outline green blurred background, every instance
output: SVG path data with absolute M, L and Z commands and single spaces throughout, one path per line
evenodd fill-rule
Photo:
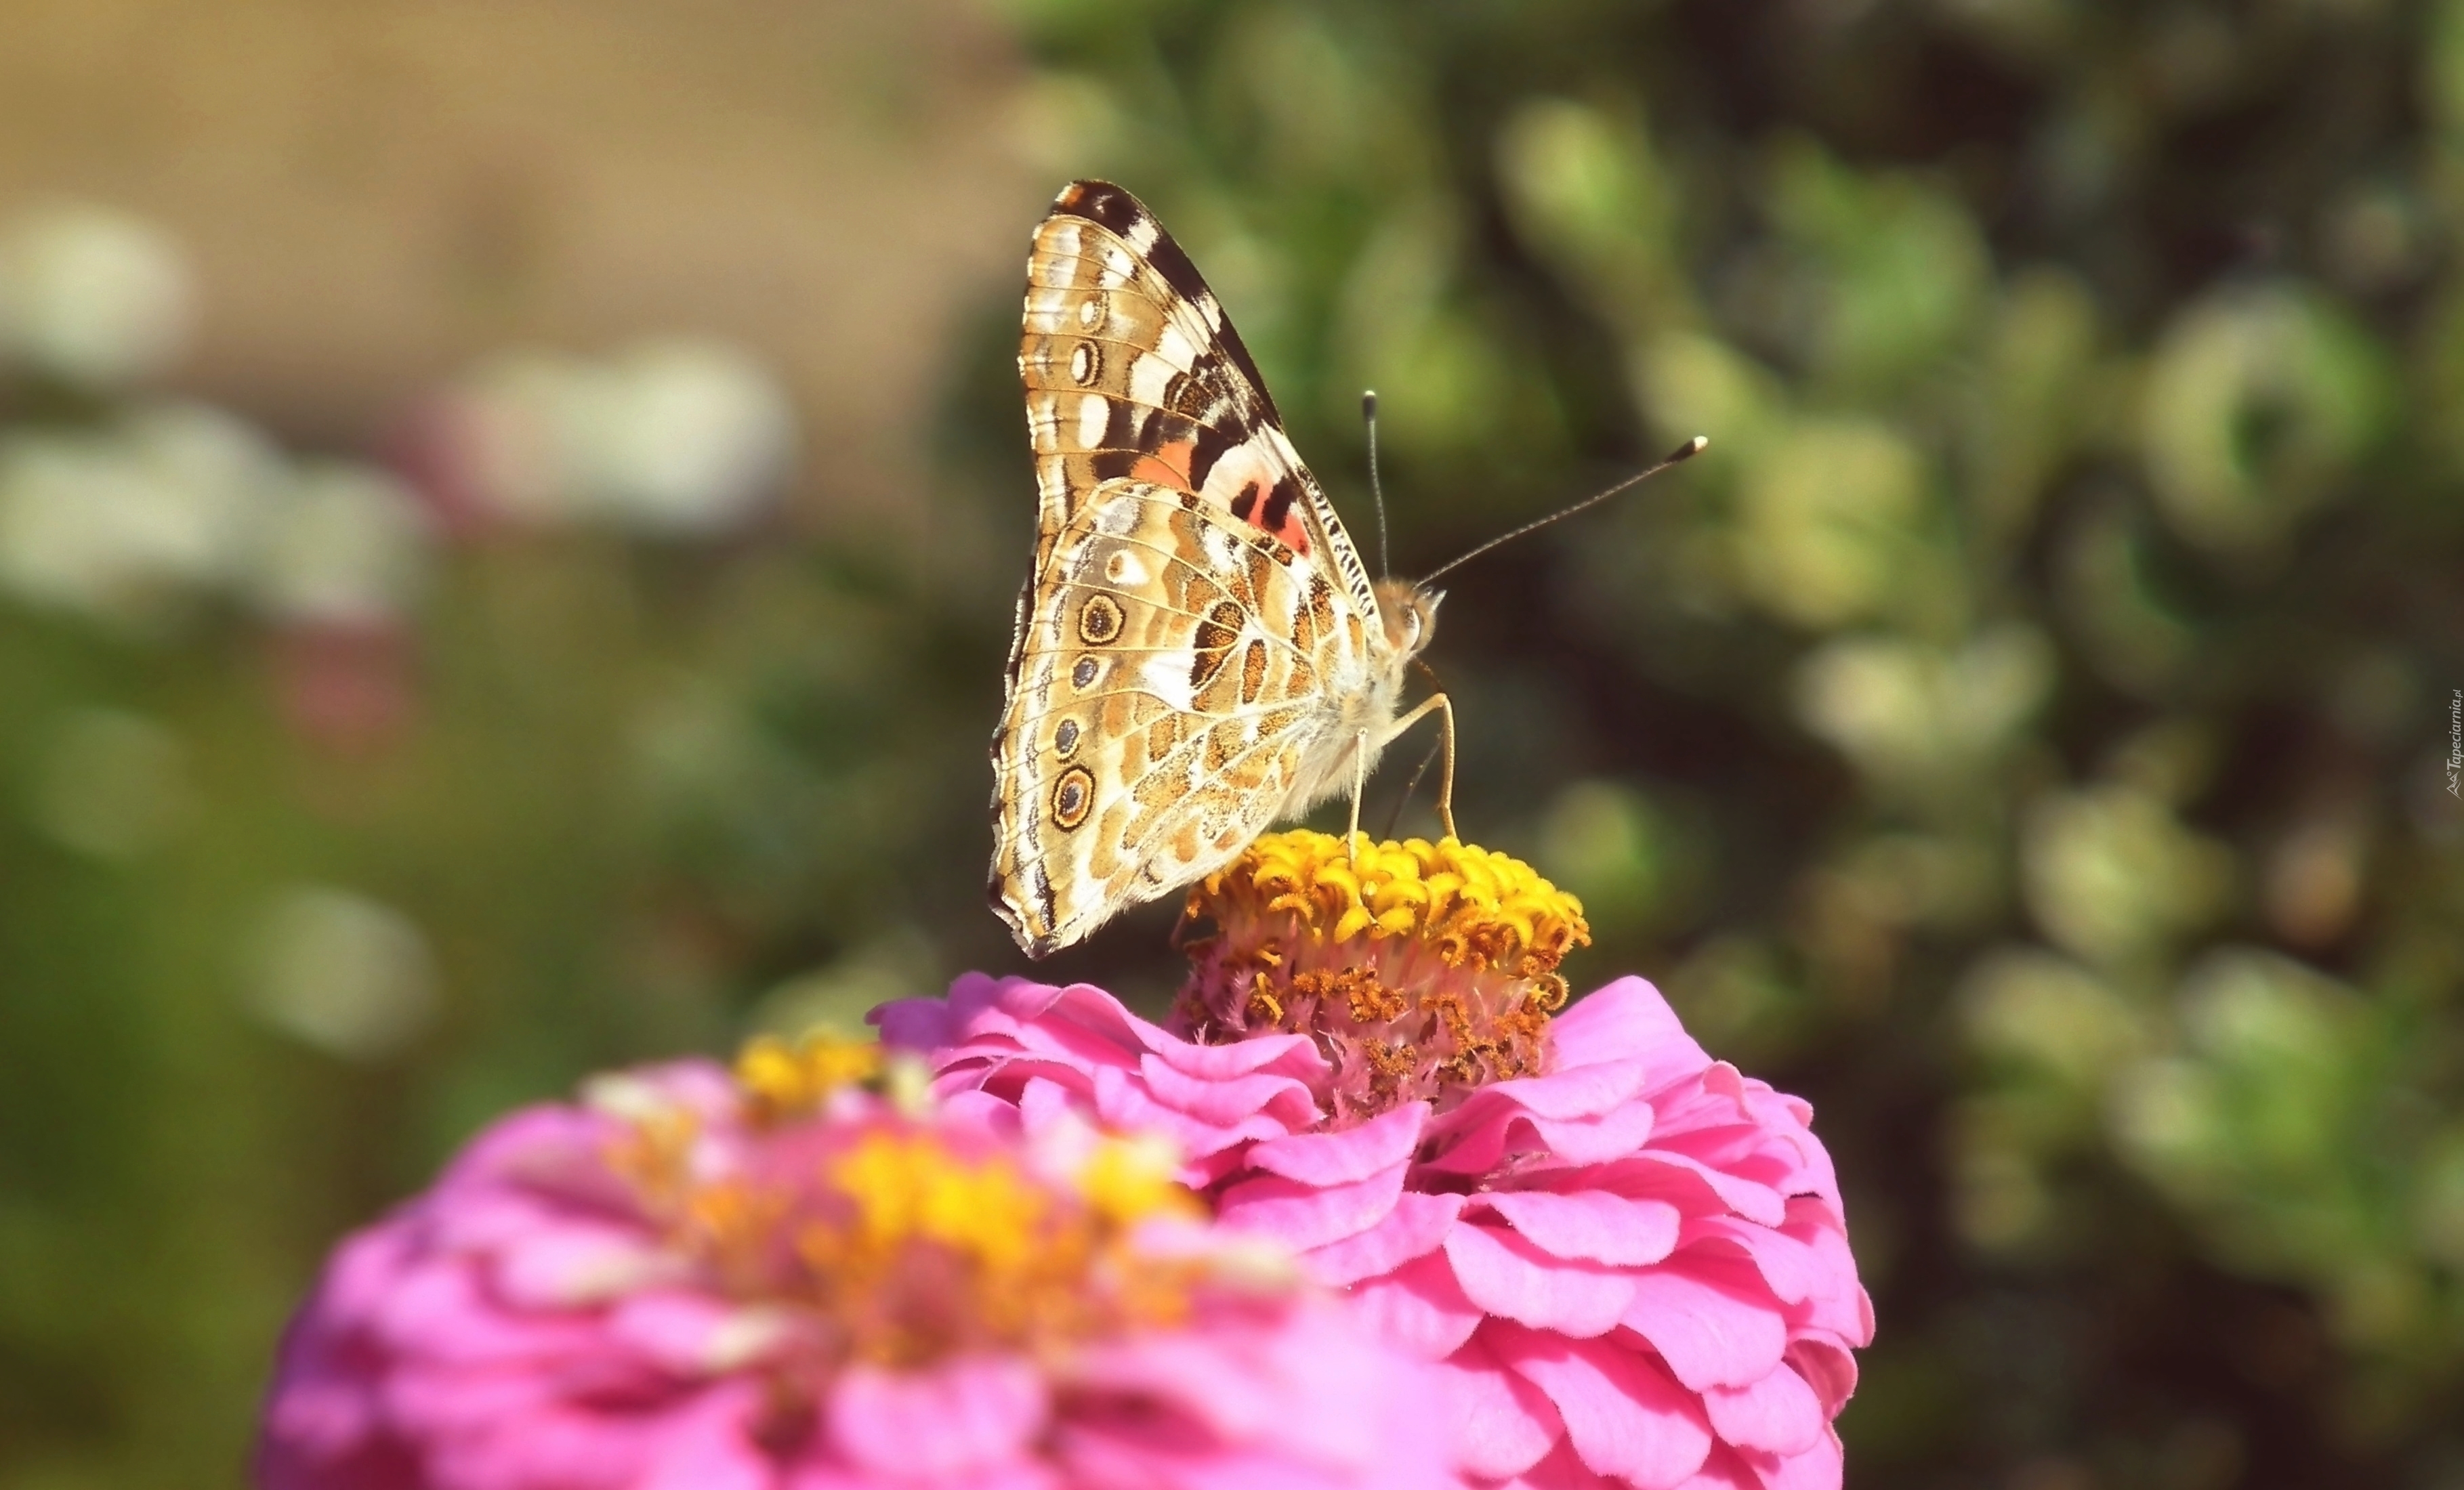
M 660 0 L 12 0 L 0 31 L 0 1487 L 233 1485 L 275 1333 L 332 1238 L 418 1185 L 477 1124 L 610 1063 L 706 1049 L 1022 961 L 981 903 L 988 734 L 1033 497 L 1011 360 L 1026 231 L 1064 180 L 1107 174 L 1145 195 L 1210 274 L 1355 532 L 1371 531 L 1356 393 L 1378 387 L 1397 570 L 1420 571 L 1701 431 L 1714 447 L 1682 472 L 1455 574 L 1433 657 L 1463 721 L 1462 824 L 1584 895 L 1598 937 L 1569 972 L 1658 978 L 1712 1051 L 1815 1101 L 1881 1324 L 1844 1428 L 1853 1487 L 2464 1486 L 2464 838 L 2451 731 L 2464 656 L 2464 2 L 1959 0 L 911 5 Z M 1049 966 L 1156 1001 L 1173 986 L 1166 908 L 1149 908 Z M 1373 823 L 1399 802 L 1410 749 L 1372 790 Z

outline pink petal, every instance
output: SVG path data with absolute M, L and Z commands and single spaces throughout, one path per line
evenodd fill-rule
M 748 1348 L 760 1342 L 757 1317 L 715 1297 L 672 1288 L 628 1298 L 609 1311 L 604 1322 L 609 1344 L 627 1347 L 655 1366 L 684 1379 L 703 1377 L 742 1365 Z
M 1843 1475 L 1842 1446 L 1836 1431 L 1826 1427 L 1815 1444 L 1803 1453 L 1781 1457 L 1747 1453 L 1741 1456 L 1749 1464 L 1766 1490 L 1839 1490 Z
M 1635 1101 L 1596 1116 L 1562 1120 L 1535 1117 L 1529 1121 L 1544 1150 L 1560 1163 L 1573 1165 L 1603 1163 L 1628 1155 L 1642 1148 L 1654 1135 L 1656 1116 L 1648 1102 Z
M 1845 1345 L 1815 1339 L 1799 1338 L 1792 1341 L 1783 1358 L 1802 1376 L 1820 1400 L 1826 1417 L 1835 1417 L 1857 1389 L 1858 1372 L 1854 1358 Z
M 1272 1072 L 1205 1079 L 1185 1073 L 1150 1053 L 1141 1057 L 1138 1073 L 1156 1101 L 1204 1123 L 1227 1128 L 1278 1107 L 1298 1124 L 1315 1119 L 1315 1102 L 1304 1082 Z
M 1575 1340 L 1492 1321 L 1480 1335 L 1509 1367 L 1541 1388 L 1563 1417 L 1568 1436 L 1586 1466 L 1600 1474 L 1624 1479 L 1644 1490 L 1664 1490 L 1697 1472 L 1714 1441 L 1700 1403 L 1647 1355 L 1617 1345 L 1613 1340 Z
M 1874 1326 L 1871 1300 L 1859 1282 L 1857 1266 L 1842 1226 L 1818 1201 L 1792 1200 L 1786 1234 L 1804 1244 L 1815 1260 L 1819 1281 L 1804 1317 L 1804 1324 L 1834 1332 L 1853 1346 L 1861 1347 L 1871 1343 Z
M 1696 1176 L 1729 1209 L 1748 1219 L 1766 1226 L 1780 1226 L 1787 1217 L 1786 1198 L 1769 1185 L 1707 1165 L 1699 1159 L 1656 1144 L 1648 1153 L 1635 1155 L 1636 1178 L 1641 1179 L 1640 1171 L 1655 1167 Z
M 1561 1120 L 1536 1118 L 1512 1106 L 1488 1107 L 1481 1123 L 1454 1128 L 1438 1138 L 1436 1155 L 1425 1164 L 1433 1172 L 1461 1174 L 1484 1174 L 1502 1168 L 1508 1153 L 1536 1152 L 1567 1165 L 1600 1163 L 1628 1156 L 1649 1140 L 1655 1117 L 1648 1104 L 1636 1101 L 1596 1117 Z
M 1786 1456 L 1800 1453 L 1813 1446 L 1828 1423 L 1828 1416 L 1815 1391 L 1797 1372 L 1783 1364 L 1757 1381 L 1742 1388 L 1710 1388 L 1702 1394 L 1713 1429 L 1724 1440 L 1742 1448 Z
M 1466 1222 L 1451 1229 L 1442 1249 L 1466 1296 L 1486 1312 L 1537 1327 L 1580 1337 L 1597 1336 L 1614 1327 L 1634 1301 L 1635 1277 L 1591 1264 L 1552 1258 L 1512 1232 Z
M 1409 1103 L 1360 1126 L 1338 1132 L 1302 1132 L 1262 1142 L 1248 1150 L 1249 1165 L 1307 1184 L 1324 1186 L 1359 1181 L 1410 1158 L 1419 1140 L 1430 1110 L 1425 1103 Z
M 1761 1479 L 1738 1451 L 1724 1443 L 1714 1445 L 1702 1469 L 1681 1485 L 1678 1490 L 1762 1490 Z
M 1365 1322 L 1374 1334 L 1424 1360 L 1442 1360 L 1463 1345 L 1485 1316 L 1464 1294 L 1443 1254 L 1433 1253 L 1412 1260 L 1384 1277 L 1367 1280 L 1353 1286 L 1349 1295 L 1354 1314 Z
M 1092 1073 L 1092 1105 L 1101 1123 L 1115 1129 L 1130 1131 L 1152 1130 L 1163 1134 L 1195 1161 L 1245 1140 L 1280 1136 L 1296 1125 L 1261 1111 L 1228 1127 L 1206 1122 L 1156 1101 L 1137 1074 L 1105 1067 Z
M 1710 1059 L 1683 1029 L 1674 1011 L 1648 981 L 1625 976 L 1577 1000 L 1551 1020 L 1551 1034 L 1562 1064 L 1569 1067 L 1622 1060 L 1644 1060 L 1653 1068 L 1646 1088 L 1655 1088 L 1680 1075 L 1702 1069 Z
M 1445 1419 L 1451 1426 L 1455 1457 L 1462 1468 L 1476 1476 L 1499 1478 L 1522 1474 L 1539 1461 L 1565 1433 L 1556 1410 L 1537 1387 L 1507 1369 L 1484 1344 L 1474 1338 L 1440 1366 Z
M 1663 1200 L 1631 1199 L 1596 1191 L 1563 1194 L 1546 1191 L 1499 1191 L 1477 1197 L 1523 1236 L 1554 1256 L 1618 1265 L 1647 1265 L 1667 1258 L 1679 1236 L 1681 1216 L 1677 1207 Z
M 1390 1273 L 1406 1262 L 1437 1250 L 1461 1215 L 1467 1196 L 1406 1192 L 1397 1196 L 1393 1210 L 1370 1229 L 1308 1252 L 1302 1260 L 1305 1270 L 1322 1286 L 1339 1288 L 1365 1279 Z
M 959 1022 L 948 1000 L 930 997 L 907 997 L 879 1004 L 866 1013 L 866 1022 L 878 1028 L 882 1044 L 890 1047 L 927 1052 L 956 1043 Z
M 769 1456 L 751 1439 L 745 1426 L 759 1410 L 757 1388 L 748 1380 L 732 1391 L 710 1392 L 688 1412 L 676 1413 L 646 1444 L 637 1475 L 627 1480 L 627 1490 L 773 1490 L 778 1479 Z
M 936 1087 L 935 1092 L 944 1112 L 976 1124 L 1005 1139 L 1016 1138 L 1023 1130 L 1022 1108 L 979 1089 L 961 1089 L 943 1091 Z M 1037 1078 L 1029 1085 L 1054 1091 L 1062 1091 L 1056 1084 Z
M 428 1445 L 428 1482 L 432 1484 L 554 1485 L 580 1490 L 628 1490 L 640 1475 L 642 1462 L 661 1436 L 680 1426 L 691 1427 L 696 1403 L 690 1400 L 667 1411 L 614 1413 L 589 1411 L 543 1394 L 548 1384 L 541 1382 L 542 1396 L 512 1404 L 489 1421 L 466 1432 L 430 1436 Z
M 1598 1475 L 1585 1466 L 1570 1441 L 1561 1440 L 1551 1453 L 1525 1474 L 1502 1481 L 1497 1490 L 1621 1490 L 1616 1482 Z
M 1219 1081 L 1261 1072 L 1309 1083 L 1323 1080 L 1329 1067 L 1307 1036 L 1259 1036 L 1221 1045 L 1199 1044 L 1181 1039 L 1150 1022 L 1131 1016 L 1129 1029 L 1144 1049 L 1177 1071 L 1199 1080 Z
M 1773 1297 L 1786 1305 L 1805 1303 L 1829 1283 L 1824 1260 L 1803 1242 L 1782 1231 L 1726 1215 L 1689 1219 L 1681 1230 L 1680 1253 L 1740 1257 L 1751 1262 Z
M 1539 1119 L 1567 1120 L 1596 1116 L 1634 1099 L 1640 1090 L 1640 1070 L 1630 1062 L 1564 1068 L 1544 1076 L 1516 1078 L 1493 1083 L 1474 1092 L 1463 1107 L 1447 1116 L 1468 1125 L 1485 1116 L 1485 1108 L 1511 1107 Z
M 1407 1165 L 1401 1162 L 1356 1183 L 1321 1188 L 1267 1173 L 1234 1184 L 1221 1193 L 1218 1205 L 1219 1219 L 1229 1229 L 1271 1237 L 1297 1253 L 1356 1237 L 1380 1223 L 1397 1206 Z
M 1622 1323 L 1651 1343 L 1679 1380 L 1697 1392 L 1714 1386 L 1743 1387 L 1761 1378 L 1778 1366 L 1787 1342 L 1787 1322 L 1750 1269 L 1740 1263 L 1684 1255 L 1667 1264 L 1637 1273 Z
M 845 1369 L 829 1391 L 825 1409 L 829 1438 L 847 1460 L 880 1474 L 927 1479 L 957 1478 L 997 1470 L 1024 1456 L 1047 1420 L 1048 1403 L 1043 1379 L 1028 1362 L 1005 1358 L 980 1357 L 952 1361 L 917 1371 L 894 1371 L 861 1364 Z
M 681 1271 L 674 1254 L 656 1245 L 654 1238 L 638 1227 L 568 1223 L 536 1226 L 520 1237 L 510 1239 L 497 1251 L 490 1276 L 496 1292 L 507 1304 L 519 1308 L 561 1308 L 600 1302 L 633 1288 L 674 1278 Z

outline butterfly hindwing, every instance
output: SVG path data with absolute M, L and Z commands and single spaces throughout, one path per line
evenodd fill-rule
M 1104 483 L 1065 527 L 1021 644 L 1021 670 L 996 748 L 997 769 L 1016 805 L 1003 822 L 995 878 L 1029 888 L 1023 933 L 1067 943 L 1121 907 L 1168 891 L 1221 866 L 1273 822 L 1323 716 L 1308 704 L 1319 691 L 1320 645 L 1331 628 L 1353 628 L 1335 646 L 1359 645 L 1358 619 L 1338 604 L 1332 587 L 1287 548 L 1169 487 L 1118 478 Z

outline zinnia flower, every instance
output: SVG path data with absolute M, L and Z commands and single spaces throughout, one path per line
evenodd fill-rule
M 1051 1121 L 1024 1135 L 1014 1109 L 979 1099 L 932 1104 L 917 1071 L 879 1079 L 880 1046 L 824 1041 L 754 1045 L 734 1071 L 690 1060 L 594 1083 L 581 1104 L 535 1107 L 495 1125 L 428 1192 L 342 1245 L 285 1342 L 265 1418 L 257 1469 L 265 1490 L 876 1490 L 1291 1486 L 1408 1489 L 1448 1484 L 1425 1367 L 1382 1345 L 1297 1276 L 1285 1255 L 1210 1225 L 1159 1147 Z
M 1577 904 L 1516 860 L 1449 842 L 1345 845 L 1322 834 L 1273 834 L 1193 891 L 1183 928 L 1215 928 L 1188 944 L 1194 967 L 1170 1031 L 1136 1017 L 1101 990 L 968 976 L 943 1000 L 906 1000 L 876 1012 L 887 1041 L 932 1051 L 936 1092 L 990 1096 L 1018 1107 L 1028 1131 L 1078 1111 L 1115 1130 L 1165 1133 L 1188 1155 L 1181 1176 L 1212 1199 L 1223 1222 L 1280 1239 L 1392 1339 L 1442 1367 L 1446 1413 L 1460 1465 L 1480 1483 L 1833 1490 L 1842 1476 L 1834 1420 L 1856 1383 L 1852 1350 L 1871 1340 L 1872 1310 L 1856 1274 L 1835 1176 L 1803 1104 L 1708 1058 L 1648 982 L 1625 977 L 1568 1006 L 1558 959 L 1589 936 Z

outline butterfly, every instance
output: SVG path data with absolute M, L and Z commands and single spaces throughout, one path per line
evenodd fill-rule
M 1451 836 L 1452 712 L 1442 692 L 1402 712 L 1406 668 L 1431 639 L 1441 594 L 1404 581 L 1373 580 L 1327 497 L 1291 445 L 1252 357 L 1186 253 L 1128 190 L 1091 179 L 1065 187 L 1032 237 L 1019 359 L 1040 499 L 1033 568 L 1018 605 L 1001 721 L 993 738 L 995 840 L 989 898 L 1023 950 L 1036 958 L 1077 940 L 1127 907 L 1168 894 L 1229 864 L 1272 823 L 1352 788 L 1356 818 L 1358 784 L 1389 741 L 1433 710 L 1444 716 L 1448 784 L 1440 812 Z

